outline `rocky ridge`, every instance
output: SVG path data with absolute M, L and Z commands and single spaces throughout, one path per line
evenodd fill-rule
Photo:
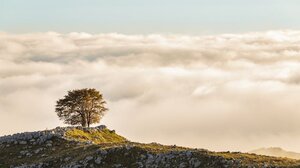
M 220 152 L 212 152 L 202 149 L 193 149 L 181 147 L 174 145 L 168 146 L 155 143 L 146 144 L 131 142 L 120 136 L 113 131 L 106 128 L 107 127 L 102 125 L 94 128 L 70 127 L 58 127 L 54 129 L 42 131 L 21 133 L 7 136 L 0 137 L 0 168 L 46 168 L 50 167 L 69 168 L 80 168 L 88 167 L 92 168 L 99 167 L 123 167 L 150 168 L 169 167 L 190 168 L 205 167 L 203 168 L 242 167 L 296 167 L 300 165 L 299 161 L 290 159 L 279 158 L 242 153 Z

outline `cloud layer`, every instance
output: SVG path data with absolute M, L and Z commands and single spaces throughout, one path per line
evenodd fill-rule
M 299 109 L 300 99 L 300 31 L 270 31 L 261 33 L 233 34 L 209 36 L 161 35 L 138 35 L 104 34 L 93 35 L 85 33 L 79 33 L 61 34 L 53 32 L 28 34 L 18 34 L 0 33 L 0 135 L 22 131 L 35 130 L 54 127 L 62 124 L 54 112 L 55 101 L 65 95 L 67 91 L 76 88 L 91 87 L 99 89 L 104 95 L 108 102 L 109 112 L 102 122 L 132 140 L 146 142 L 156 141 L 168 144 L 174 144 L 218 150 L 240 150 L 247 151 L 258 147 L 279 146 L 292 150 L 300 150 L 300 113 Z

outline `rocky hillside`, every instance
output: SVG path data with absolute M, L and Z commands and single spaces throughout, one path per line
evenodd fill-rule
M 22 133 L 9 136 L 0 137 L 0 168 L 16 167 L 23 168 L 61 168 L 102 167 L 106 168 L 115 167 L 134 167 L 132 168 L 145 167 L 153 168 L 156 167 L 171 167 L 188 168 L 199 167 L 203 168 L 242 167 L 297 167 L 300 163 L 298 160 L 255 155 L 255 154 L 223 152 L 212 152 L 201 149 L 193 149 L 175 146 L 169 146 L 161 145 L 156 143 L 146 144 L 131 142 L 120 136 L 113 131 L 108 129 L 104 126 L 94 127 L 96 128 L 66 127 L 58 127 L 52 130 Z

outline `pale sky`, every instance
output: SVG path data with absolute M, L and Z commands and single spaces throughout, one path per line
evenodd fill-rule
M 300 14 L 300 0 L 146 0 L 53 0 L 49 1 L 43 0 L 0 0 L 0 31 L 21 33 L 53 31 L 66 33 L 71 32 L 108 33 L 114 32 L 126 34 L 164 33 L 205 34 L 231 33 L 280 29 L 296 29 L 300 28 L 300 21 L 298 17 Z
M 281 147 L 287 150 L 300 152 L 300 115 L 299 111 L 300 97 L 300 39 L 299 0 L 255 0 L 249 1 L 243 0 L 179 1 L 159 0 L 147 1 L 124 0 L 120 1 L 84 0 L 47 1 L 37 0 L 0 0 L 0 136 L 19 132 L 48 129 L 63 125 L 54 112 L 55 102 L 66 94 L 68 90 L 90 87 L 101 91 L 108 103 L 109 111 L 101 122 L 131 140 L 139 142 L 155 142 L 216 150 L 248 151 L 262 147 Z

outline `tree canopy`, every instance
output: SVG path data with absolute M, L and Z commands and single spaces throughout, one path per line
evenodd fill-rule
M 84 89 L 83 89 L 68 91 L 68 94 L 64 96 L 64 98 L 58 100 L 56 106 L 55 110 L 58 116 L 61 120 L 64 120 L 64 123 L 72 125 L 80 125 L 84 127 L 88 126 L 88 127 L 92 124 L 100 122 L 100 120 L 108 109 L 105 106 L 106 102 L 104 101 L 103 96 L 100 92 L 95 89 L 91 88 L 86 88 Z

